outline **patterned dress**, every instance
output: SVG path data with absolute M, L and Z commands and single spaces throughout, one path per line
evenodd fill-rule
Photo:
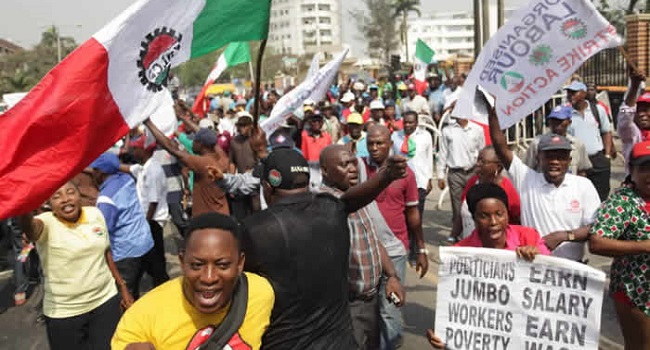
M 595 234 L 605 238 L 621 240 L 641 241 L 650 239 L 650 215 L 645 211 L 646 202 L 631 188 L 621 188 L 604 202 L 596 214 L 596 220 L 589 234 Z M 622 292 L 626 294 L 635 306 L 650 317 L 650 254 L 640 254 L 615 257 L 611 267 L 611 274 L 610 293 Z

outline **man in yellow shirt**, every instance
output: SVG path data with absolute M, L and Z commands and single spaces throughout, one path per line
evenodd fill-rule
M 193 350 L 209 341 L 218 341 L 235 350 L 260 349 L 263 332 L 267 329 L 274 302 L 274 291 L 267 280 L 255 274 L 243 272 L 245 257 L 239 246 L 239 227 L 232 218 L 218 213 L 206 213 L 193 218 L 187 231 L 185 251 L 179 254 L 183 275 L 156 288 L 137 301 L 123 316 L 112 339 L 112 348 L 121 350 L 152 349 L 165 350 L 184 349 Z M 212 334 L 228 334 L 220 339 L 208 340 Z M 243 315 L 243 320 L 233 321 L 238 311 Z M 224 328 L 233 328 L 235 332 L 225 332 Z

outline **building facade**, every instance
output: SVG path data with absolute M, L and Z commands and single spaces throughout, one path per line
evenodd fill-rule
M 10 54 L 22 49 L 21 47 L 7 40 L 0 38 L 0 55 Z
M 451 12 L 428 14 L 423 13 L 421 17 L 410 17 L 408 25 L 408 41 L 409 60 L 412 60 L 415 53 L 416 42 L 419 38 L 429 45 L 436 53 L 435 57 L 439 60 L 444 60 L 449 58 L 464 57 L 474 57 L 474 16 L 472 10 L 462 12 Z M 496 6 L 491 6 L 489 10 L 491 19 L 490 26 L 490 34 L 495 33 L 497 29 L 496 20 Z M 504 16 L 506 21 L 514 11 L 511 9 L 504 9 Z M 402 52 L 403 58 L 406 52 Z
M 341 50 L 341 23 L 340 0 L 273 0 L 271 11 L 268 46 L 277 54 L 298 56 L 318 52 L 333 52 Z
M 416 43 L 419 38 L 426 43 L 436 52 L 435 56 L 438 60 L 442 60 L 456 56 L 474 56 L 474 16 L 469 12 L 450 12 L 448 13 L 439 13 L 427 15 L 423 14 L 422 17 L 410 17 L 408 25 L 409 55 L 413 56 L 415 52 Z M 412 60 L 411 56 L 408 60 Z

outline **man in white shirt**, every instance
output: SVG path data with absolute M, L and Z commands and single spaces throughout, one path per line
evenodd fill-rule
M 402 100 L 402 115 L 408 111 L 412 111 L 418 114 L 422 114 L 431 115 L 430 107 L 427 99 L 417 93 L 415 85 L 416 84 L 410 83 L 407 86 L 407 93 L 408 97 Z
M 422 216 L 426 196 L 432 191 L 433 171 L 433 148 L 431 135 L 425 130 L 418 128 L 418 117 L 415 112 L 409 111 L 404 114 L 403 119 L 404 130 L 393 132 L 391 138 L 393 142 L 393 154 L 398 155 L 402 155 L 408 159 L 408 165 L 415 174 L 419 195 L 419 201 L 418 208 Z
M 452 223 L 460 214 L 461 198 L 463 189 L 471 176 L 473 175 L 473 169 L 476 163 L 480 150 L 485 147 L 485 136 L 482 128 L 466 119 L 457 118 L 456 121 L 443 128 L 439 144 L 439 149 L 436 169 L 439 189 L 442 190 L 446 187 L 445 178 L 445 172 L 448 168 L 447 181 L 449 186 L 452 209 Z M 450 237 L 450 241 L 455 241 L 458 237 Z
M 565 258 L 575 261 L 582 261 L 585 250 L 585 242 L 589 237 L 588 231 L 594 219 L 594 215 L 600 204 L 598 193 L 590 181 L 586 178 L 567 173 L 571 159 L 570 155 L 572 148 L 570 141 L 561 135 L 553 134 L 546 134 L 540 139 L 538 149 L 538 160 L 543 172 L 539 173 L 527 166 L 509 149 L 504 135 L 500 128 L 496 113 L 493 108 L 488 108 L 490 133 L 495 151 L 509 173 L 521 199 L 521 225 L 533 227 L 538 230 L 554 256 Z
M 137 195 L 150 227 L 154 242 L 153 250 L 145 258 L 145 269 L 153 278 L 155 287 L 169 280 L 166 268 L 163 234 L 163 228 L 169 217 L 167 198 L 167 180 L 163 168 L 153 155 L 157 144 L 145 145 L 146 137 L 140 137 L 128 143 L 133 151 L 133 156 L 141 164 L 129 165 L 120 165 L 120 170 L 132 174 L 136 179 Z
M 581 82 L 575 81 L 565 87 L 568 99 L 571 103 L 573 108 L 572 124 L 568 131 L 573 136 L 581 140 L 585 145 L 587 153 L 592 164 L 592 168 L 588 171 L 587 176 L 592 182 L 599 194 L 600 200 L 604 201 L 609 194 L 610 190 L 611 163 L 612 147 L 613 143 L 612 138 L 611 125 L 606 112 L 601 105 L 593 104 L 586 100 L 587 88 L 585 84 Z

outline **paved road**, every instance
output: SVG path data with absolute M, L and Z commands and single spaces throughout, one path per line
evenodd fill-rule
M 403 350 L 430 349 L 424 335 L 425 329 L 433 327 L 435 315 L 438 245 L 449 235 L 451 215 L 448 199 L 439 211 L 435 209 L 440 191 L 435 190 L 429 195 L 423 220 L 426 244 L 431 253 L 429 273 L 423 279 L 418 279 L 413 269 L 408 269 L 406 281 L 407 302 L 403 309 L 405 322 Z M 36 323 L 35 298 L 31 298 L 27 304 L 21 307 L 10 307 L 13 303 L 12 293 L 13 287 L 10 280 L 10 274 L 0 274 L 0 308 L 8 307 L 7 311 L 0 315 L 0 349 L 48 349 L 43 323 Z M 622 338 L 610 298 L 605 297 L 601 321 L 601 337 L 600 348 L 604 350 L 621 350 Z M 180 273 L 177 259 L 174 255 L 175 245 L 171 231 L 166 229 L 166 243 L 168 267 L 171 276 L 176 276 Z M 610 259 L 589 255 L 590 265 L 608 272 Z M 624 173 L 619 163 L 614 169 L 612 184 L 613 188 L 619 185 Z

